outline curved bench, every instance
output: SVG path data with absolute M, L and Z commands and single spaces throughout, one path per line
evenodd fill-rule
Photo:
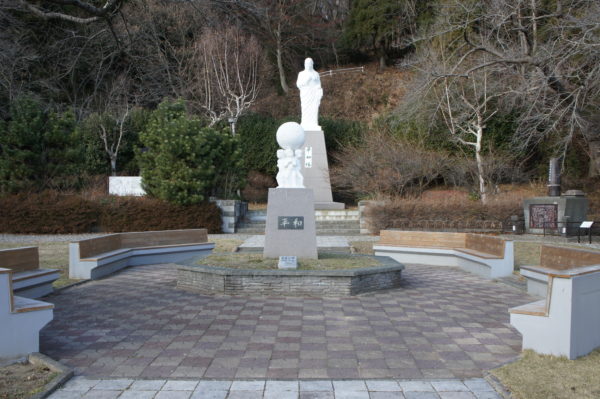
M 39 256 L 38 247 L 22 247 L 19 248 L 0 250 L 0 267 L 9 269 L 11 270 L 12 286 L 13 291 L 21 297 L 32 298 L 39 298 L 47 295 L 53 292 L 53 282 L 61 277 L 59 269 L 39 269 Z
M 437 232 L 407 231 L 395 230 L 381 230 L 379 244 L 374 246 L 375 255 L 382 256 L 389 256 L 402 263 L 410 263 L 443 266 L 455 266 L 486 278 L 496 278 L 512 275 L 514 268 L 514 255 L 513 242 L 487 235 L 467 233 Z
M 546 299 L 509 309 L 510 315 L 510 323 L 523 335 L 522 348 L 534 350 L 539 353 L 565 357 L 572 359 L 588 354 L 600 345 L 600 312 L 599 308 L 600 300 L 600 264 L 557 270 L 548 269 L 537 271 L 544 274 L 547 284 Z
M 90 239 L 76 241 L 69 244 L 69 277 L 76 279 L 98 279 L 126 267 L 132 266 L 161 263 L 169 263 L 184 260 L 198 255 L 210 253 L 214 247 L 214 243 L 207 243 L 207 229 L 189 229 L 187 230 L 175 230 L 121 233 L 107 235 Z

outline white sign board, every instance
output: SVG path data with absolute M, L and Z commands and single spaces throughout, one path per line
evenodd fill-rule
M 142 181 L 141 176 L 109 176 L 109 194 L 113 195 L 122 196 L 142 196 L 146 194 L 141 185 Z
M 580 228 L 591 228 L 594 222 L 592 221 L 583 221 L 580 226 Z
M 281 269 L 297 269 L 297 257 L 295 256 L 280 256 L 279 259 L 278 268 Z

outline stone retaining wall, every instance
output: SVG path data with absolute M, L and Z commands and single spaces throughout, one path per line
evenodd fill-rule
M 383 266 L 358 269 L 325 271 L 283 270 L 250 270 L 215 267 L 200 265 L 178 265 L 178 274 L 177 287 L 192 290 L 207 294 L 295 296 L 346 296 L 399 287 L 401 283 L 401 272 L 405 266 L 387 257 L 378 257 Z

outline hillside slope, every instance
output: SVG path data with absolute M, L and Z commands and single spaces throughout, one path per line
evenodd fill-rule
M 365 65 L 365 72 L 344 73 L 331 76 L 323 76 L 321 80 L 324 93 L 320 109 L 320 115 L 331 118 L 368 122 L 386 110 L 397 106 L 406 86 L 406 82 L 410 79 L 410 73 L 390 67 L 383 71 L 378 71 L 376 64 Z M 277 93 L 276 87 L 272 85 L 265 87 L 260 98 L 254 106 L 253 111 L 270 115 L 277 118 L 288 116 L 300 115 L 299 91 L 295 86 L 295 77 L 288 82 L 292 88 L 287 95 Z M 359 65 L 344 65 L 339 68 L 351 68 Z

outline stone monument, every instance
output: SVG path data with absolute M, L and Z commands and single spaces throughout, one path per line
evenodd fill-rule
M 321 127 L 318 123 L 318 115 L 320 103 L 323 95 L 319 73 L 315 71 L 312 58 L 306 58 L 305 63 L 305 69 L 298 74 L 297 86 L 300 91 L 301 109 L 301 125 L 305 132 L 304 159 L 301 163 L 301 170 L 304 177 L 304 186 L 313 189 L 315 201 L 315 209 L 344 209 L 344 203 L 333 202 L 324 135 Z
M 572 235 L 580 223 L 585 220 L 589 206 L 589 202 L 582 191 L 578 190 L 569 190 L 565 193 L 561 195 L 560 176 L 560 158 L 551 158 L 549 167 L 548 190 L 548 195 L 544 197 L 538 197 L 528 198 L 524 200 L 524 209 L 525 229 L 526 233 L 541 234 L 545 231 L 557 231 L 561 234 L 566 235 Z
M 305 140 L 305 133 L 301 125 L 294 122 L 287 122 L 280 126 L 276 135 L 277 141 L 282 149 L 277 151 L 278 161 L 278 172 L 277 177 L 278 187 L 269 189 L 268 198 L 265 239 L 263 254 L 265 258 L 293 257 L 317 259 L 317 251 L 315 213 L 313 189 L 304 187 L 300 164 L 302 153 L 301 148 Z

